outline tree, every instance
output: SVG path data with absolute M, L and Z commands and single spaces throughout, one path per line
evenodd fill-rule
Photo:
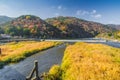
M 26 19 L 30 19 L 32 17 L 30 16 L 26 16 Z
M 40 28 L 36 26 L 35 26 L 31 29 L 31 33 L 33 37 L 35 37 L 39 38 L 41 35 Z
M 4 31 L 1 27 L 0 29 L 0 34 L 3 34 L 4 32 Z
M 23 32 L 24 37 L 30 37 L 31 33 L 30 34 L 30 29 L 26 28 L 25 29 L 24 27 Z
M 22 38 L 24 34 L 23 33 L 23 27 L 17 26 L 16 29 L 16 35 L 18 36 L 22 36 Z

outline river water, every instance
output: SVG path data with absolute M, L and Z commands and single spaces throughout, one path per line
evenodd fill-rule
M 63 54 L 66 47 L 64 43 L 63 45 L 58 46 L 47 50 L 42 52 L 40 52 L 27 58 L 24 60 L 16 64 L 13 64 L 6 66 L 2 69 L 0 69 L 0 80 L 25 80 L 25 77 L 28 76 L 32 69 L 34 65 L 34 60 L 38 60 L 39 64 L 39 74 L 40 74 L 44 72 L 48 72 L 51 67 L 52 66 L 56 64 L 60 65 L 62 60 L 62 58 L 64 54 Z M 111 46 L 120 48 L 120 43 L 114 42 L 101 42 L 102 44 L 106 44 Z

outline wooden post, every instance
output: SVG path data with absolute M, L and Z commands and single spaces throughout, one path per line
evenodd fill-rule
M 2 49 L 0 47 L 0 56 L 2 53 Z
M 39 78 L 38 67 L 38 61 L 35 61 L 35 70 L 36 68 L 35 73 L 35 78 L 38 80 Z
M 30 79 L 35 80 L 41 80 L 39 77 L 38 66 L 38 62 L 39 61 L 35 60 L 34 65 L 34 67 L 31 73 L 29 74 L 31 75 L 27 77 L 26 80 L 32 80 Z M 35 73 L 35 77 L 33 78 L 32 78 L 34 73 Z

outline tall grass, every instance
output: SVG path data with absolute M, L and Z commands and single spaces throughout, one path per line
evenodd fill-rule
M 83 43 L 76 43 L 76 44 L 68 46 L 65 51 L 64 58 L 63 58 L 61 66 L 58 66 L 56 65 L 51 68 L 48 74 L 49 75 L 45 77 L 44 76 L 45 80 L 120 80 L 120 49 L 101 44 Z
M 29 41 L 25 41 L 23 42 L 17 42 L 19 43 L 15 42 L 12 42 L 5 45 L 0 46 L 0 47 L 2 50 L 2 54 L 0 56 L 0 67 L 4 67 L 2 66 L 9 63 L 14 63 L 24 59 L 29 56 L 43 50 L 53 47 L 59 44 L 61 44 L 61 42 L 44 42 L 46 41 L 42 42 Z

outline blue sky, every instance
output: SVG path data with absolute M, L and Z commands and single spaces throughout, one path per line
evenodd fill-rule
M 120 0 L 0 0 L 0 15 L 5 15 L 11 17 L 17 17 L 21 15 L 24 15 L 29 14 L 38 16 L 43 19 L 44 19 L 57 16 L 72 16 L 88 20 L 102 23 L 107 24 L 120 24 Z

